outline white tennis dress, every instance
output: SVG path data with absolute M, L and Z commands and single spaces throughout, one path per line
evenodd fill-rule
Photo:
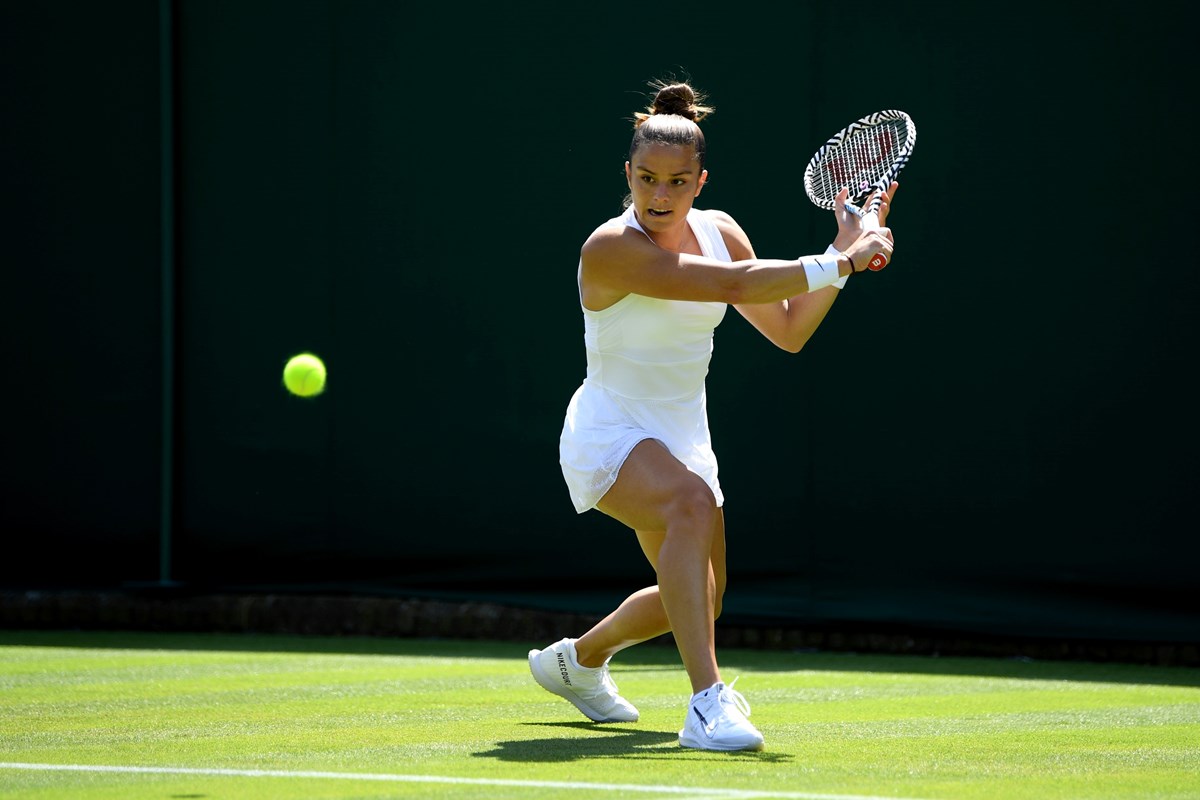
M 712 490 L 718 506 L 724 504 L 707 420 L 705 382 L 713 349 L 713 332 L 726 313 L 726 303 L 666 300 L 631 294 L 600 312 L 582 307 L 587 365 L 586 378 L 570 399 L 560 439 L 560 465 L 577 513 L 592 509 L 614 483 L 623 463 L 634 446 L 644 439 L 656 439 L 690 470 L 703 478 Z M 705 256 L 726 261 L 732 260 L 717 225 L 702 210 L 692 209 L 687 218 Z M 641 228 L 632 205 L 624 214 L 604 224 Z

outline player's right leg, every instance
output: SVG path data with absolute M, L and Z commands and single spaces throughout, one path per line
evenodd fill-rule
M 645 440 L 635 447 L 625 461 L 614 484 L 597 505 L 600 510 L 637 531 L 663 531 L 662 539 L 653 562 L 657 573 L 660 600 L 695 691 L 720 680 L 715 654 L 714 633 L 715 581 L 711 566 L 711 550 L 722 517 L 709 485 L 679 462 L 659 441 Z
M 639 533 L 639 538 L 657 572 L 660 600 L 692 685 L 685 724 L 679 735 L 681 746 L 715 750 L 762 749 L 763 735 L 748 721 L 749 707 L 742 695 L 721 680 L 715 652 L 714 622 L 718 597 L 718 578 L 712 557 L 718 552 L 721 589 L 724 583 L 724 518 L 708 485 L 669 453 L 659 442 L 647 439 L 634 448 L 622 467 L 616 482 L 597 505 L 600 510 L 638 531 L 663 531 L 656 555 L 652 552 L 658 540 Z

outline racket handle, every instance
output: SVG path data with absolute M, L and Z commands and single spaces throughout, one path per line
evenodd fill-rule
M 845 208 L 861 218 L 863 230 L 877 230 L 881 228 L 877 211 L 873 208 L 865 211 L 850 203 L 846 203 Z M 882 253 L 876 253 L 868 263 L 868 269 L 872 271 L 882 270 L 888 263 L 887 257 Z

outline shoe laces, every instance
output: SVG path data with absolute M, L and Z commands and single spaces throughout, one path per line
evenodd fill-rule
M 599 676 L 599 685 L 613 695 L 617 695 L 618 691 L 617 687 L 611 676 L 607 662 L 605 662 L 600 669 Z
M 734 688 L 735 685 L 740 678 L 740 676 L 732 682 L 721 689 L 718 696 L 719 702 L 723 705 L 731 705 L 746 718 L 750 717 L 751 713 L 750 705 L 743 695 Z

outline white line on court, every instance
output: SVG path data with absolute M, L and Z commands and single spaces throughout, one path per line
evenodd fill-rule
M 690 800 L 728 798 L 735 800 L 752 800 L 756 798 L 782 798 L 786 800 L 907 800 L 903 798 L 862 795 L 797 792 L 781 792 L 676 786 L 471 778 L 447 776 L 338 772 L 203 768 L 52 764 L 0 762 L 0 769 L 104 773 L 171 774 L 209 776 L 294 778 L 473 785 L 507 787 L 606 791 L 690 796 Z

